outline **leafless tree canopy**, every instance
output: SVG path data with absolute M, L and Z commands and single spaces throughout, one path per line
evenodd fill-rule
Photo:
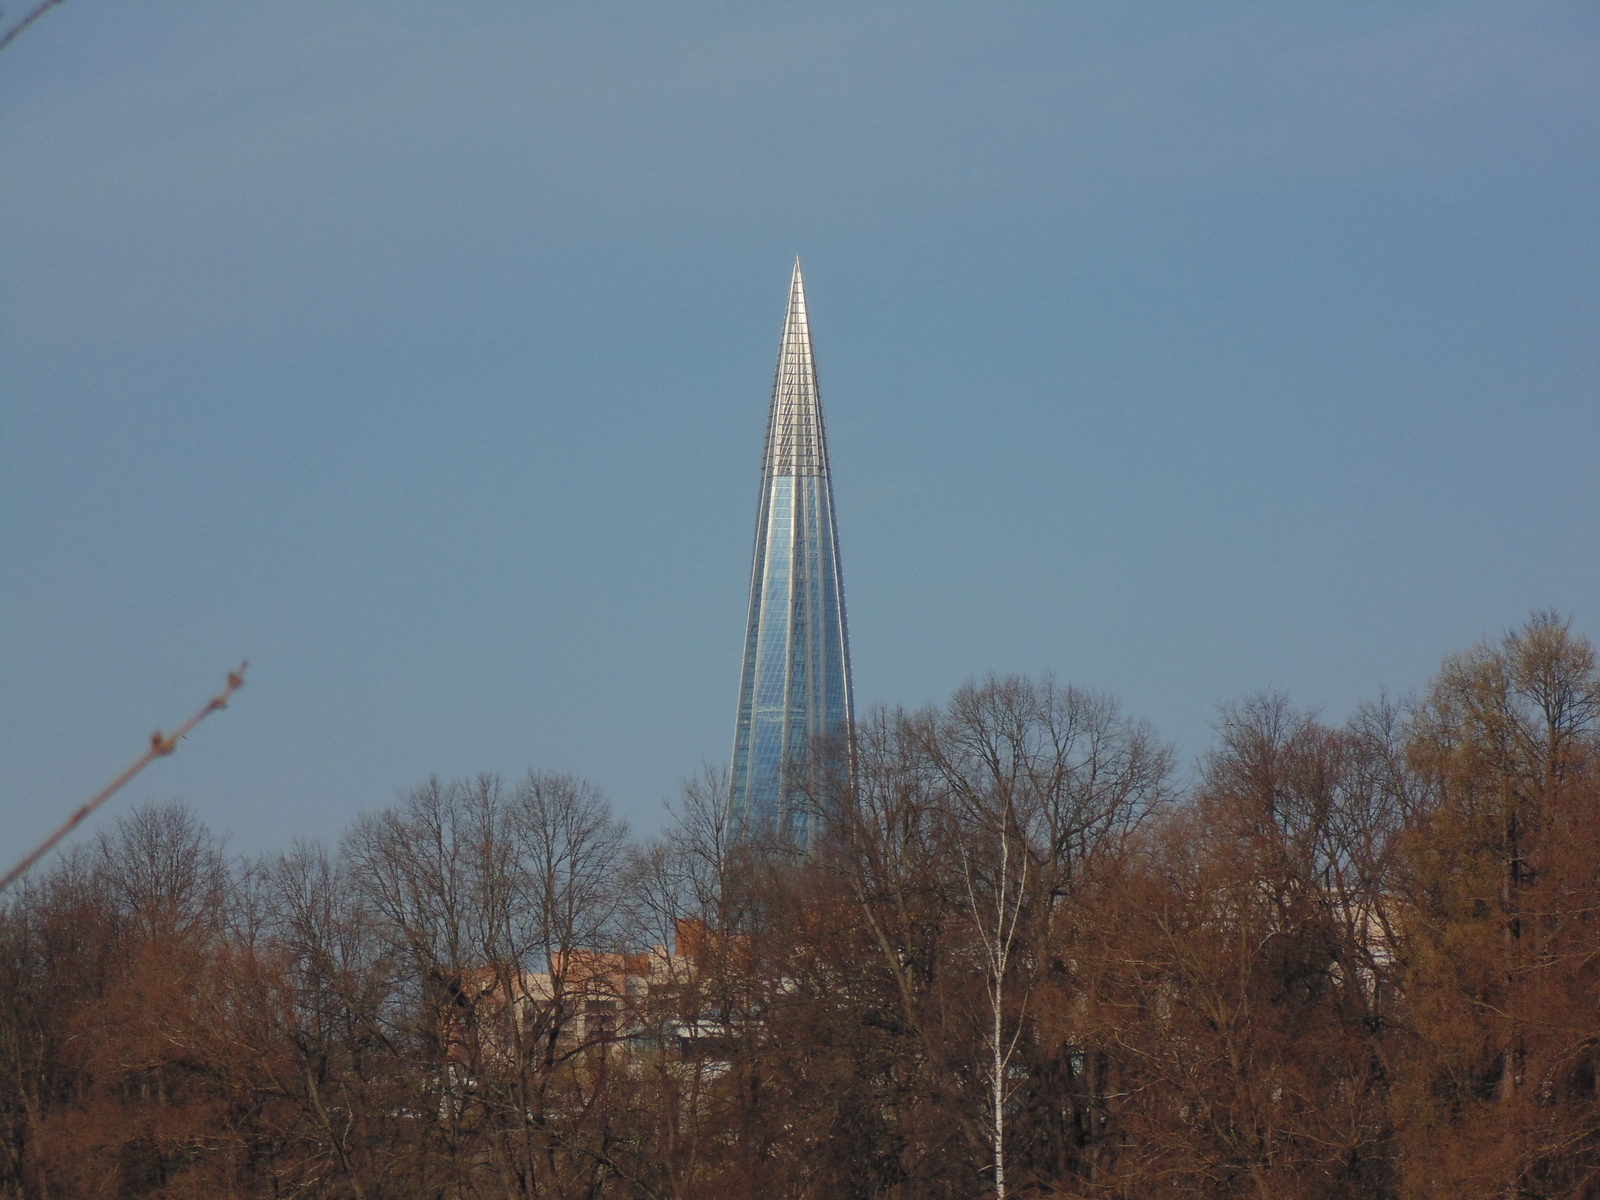
M 1170 746 L 1106 695 L 1021 677 L 977 679 L 935 709 L 866 713 L 845 773 L 810 798 L 828 832 L 811 853 L 726 832 L 727 775 L 716 769 L 685 785 L 659 838 L 635 840 L 594 786 L 564 775 L 429 781 L 355 824 L 338 845 L 301 842 L 261 859 L 236 859 L 180 804 L 138 809 L 11 895 L 0 915 L 0 1196 L 817 1198 L 1098 1197 L 1600 1197 L 1600 678 L 1591 644 L 1549 613 L 1502 638 L 1450 658 L 1420 698 L 1376 701 L 1335 725 L 1271 692 L 1220 706 L 1214 746 L 1180 787 Z

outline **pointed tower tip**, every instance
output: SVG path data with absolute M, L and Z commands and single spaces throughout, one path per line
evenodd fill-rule
M 826 476 L 827 457 L 815 363 L 813 353 L 804 286 L 797 256 L 792 276 L 774 380 L 764 473 L 767 477 L 788 476 Z

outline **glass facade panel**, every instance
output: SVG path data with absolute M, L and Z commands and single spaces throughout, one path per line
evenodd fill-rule
M 819 750 L 848 755 L 853 716 L 848 639 L 824 424 L 801 275 L 796 261 L 769 411 L 731 779 L 729 826 L 735 837 L 757 828 L 783 834 L 804 847 L 818 835 L 812 803 L 824 774 L 836 764 L 818 761 Z

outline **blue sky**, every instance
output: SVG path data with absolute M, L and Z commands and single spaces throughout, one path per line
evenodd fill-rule
M 1114 693 L 1195 759 L 1219 701 L 1272 685 L 1338 719 L 1363 698 L 1421 688 L 1443 655 L 1553 606 L 1600 635 L 1600 202 L 1600 9 L 1591 4 L 815 5 L 145 3 L 67 0 L 0 55 L 0 835 L 12 858 L 250 658 L 246 691 L 109 806 L 102 822 L 144 799 L 185 798 L 241 851 L 326 836 L 431 774 L 556 768 L 591 776 L 644 831 L 680 778 L 729 754 L 763 424 L 791 257 L 803 257 L 831 439 L 859 704 L 920 704 L 987 670 L 1041 672 Z

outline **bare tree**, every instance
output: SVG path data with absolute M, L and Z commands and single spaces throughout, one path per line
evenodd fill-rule
M 1005 1155 L 1006 1107 L 1014 1090 L 1008 1074 L 1026 1017 L 1027 991 L 1008 1013 L 1006 987 L 1028 888 L 1028 855 L 1017 834 L 1013 812 L 1003 804 L 995 829 L 977 831 L 974 840 L 982 843 L 989 869 L 975 868 L 974 855 L 967 840 L 963 841 L 962 856 L 969 912 L 981 947 L 991 1022 L 988 1034 L 990 1101 L 990 1133 L 995 1194 L 1001 1200 L 1006 1196 Z M 1013 1021 L 1009 1038 L 1006 1029 L 1008 1016 Z
M 927 748 L 950 798 L 950 817 L 956 824 L 972 926 L 987 977 L 987 1045 L 991 1144 L 997 1194 L 1004 1195 L 1007 1107 L 1030 1073 L 1013 1080 L 1012 1060 L 1030 1022 L 1029 1002 L 1041 973 L 1064 962 L 1076 887 L 1099 857 L 1114 852 L 1144 818 L 1167 800 L 1173 754 L 1144 723 L 1127 720 L 1110 697 L 1013 676 L 963 685 L 931 726 Z M 1091 1080 L 1088 1102 L 1092 1112 L 1098 1083 Z M 1061 982 L 1070 974 L 1062 968 L 1054 973 Z
M 484 1171 L 511 1189 L 533 1194 L 609 1168 L 591 1135 L 610 1075 L 605 1046 L 614 1038 L 625 964 L 613 950 L 626 832 L 596 788 L 572 777 L 531 773 L 510 791 L 493 775 L 454 785 L 431 780 L 395 809 L 361 821 L 347 846 L 355 877 L 406 970 L 409 1022 L 400 1039 L 415 1047 L 430 1090 L 418 1107 L 437 1111 L 455 1186 L 467 1187 Z
M 232 883 L 219 846 L 189 808 L 177 802 L 140 807 L 98 837 L 94 859 L 112 899 L 139 939 L 152 939 L 164 936 L 209 938 L 223 931 Z

